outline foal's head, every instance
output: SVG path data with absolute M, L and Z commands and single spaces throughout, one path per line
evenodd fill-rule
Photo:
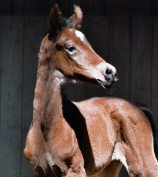
M 77 6 L 75 6 L 75 12 L 68 20 L 64 19 L 57 5 L 52 8 L 50 15 L 50 30 L 48 36 L 45 37 L 42 43 L 47 43 L 51 44 L 49 48 L 45 51 L 50 54 L 50 64 L 52 64 L 54 68 L 61 72 L 65 76 L 70 79 L 72 79 L 89 82 L 93 83 L 100 84 L 104 87 L 109 87 L 113 82 L 117 80 L 115 76 L 116 75 L 116 71 L 115 67 L 106 62 L 99 56 L 95 52 L 92 48 L 90 44 L 87 40 L 83 33 L 79 30 L 81 26 L 82 18 L 82 13 L 81 9 Z M 45 44 L 43 44 L 43 46 L 48 46 Z

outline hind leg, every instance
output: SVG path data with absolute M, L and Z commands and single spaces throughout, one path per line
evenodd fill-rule
M 127 165 L 126 167 L 131 177 L 135 176 L 136 177 L 158 177 L 158 164 L 156 159 L 155 156 L 153 148 L 153 140 L 152 131 L 149 123 L 144 113 L 135 107 L 129 104 L 125 104 L 124 109 L 119 109 L 118 111 L 113 114 L 113 119 L 119 123 L 119 132 L 120 138 L 119 136 L 118 140 L 122 145 L 124 150 L 124 154 L 126 159 Z

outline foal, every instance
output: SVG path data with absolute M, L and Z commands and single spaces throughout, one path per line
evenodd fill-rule
M 50 33 L 46 35 L 42 41 L 39 56 L 38 70 L 34 101 L 33 120 L 27 136 L 26 145 L 24 152 L 26 158 L 30 164 L 36 177 L 84 177 L 88 176 L 103 177 L 118 177 L 122 165 L 120 162 L 125 166 L 130 176 L 158 177 L 158 165 L 154 154 L 153 145 L 153 139 L 151 127 L 144 113 L 135 106 L 121 99 L 113 98 L 95 98 L 79 102 L 72 103 L 63 96 L 62 91 L 62 87 L 65 82 L 74 79 L 102 85 L 104 87 L 109 87 L 112 83 L 116 81 L 116 68 L 107 63 L 95 53 L 83 34 L 78 29 L 80 28 L 82 19 L 82 12 L 79 7 L 75 7 L 75 14 L 65 22 L 57 5 L 51 10 L 50 17 Z

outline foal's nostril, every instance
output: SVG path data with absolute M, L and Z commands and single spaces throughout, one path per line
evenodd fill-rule
M 108 68 L 107 68 L 105 73 L 108 74 L 112 74 L 112 69 Z

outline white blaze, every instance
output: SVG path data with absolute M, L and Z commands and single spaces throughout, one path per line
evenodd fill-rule
M 75 33 L 78 38 L 80 38 L 80 39 L 83 43 L 85 41 L 84 38 L 84 34 L 81 32 L 77 30 L 76 29 Z

